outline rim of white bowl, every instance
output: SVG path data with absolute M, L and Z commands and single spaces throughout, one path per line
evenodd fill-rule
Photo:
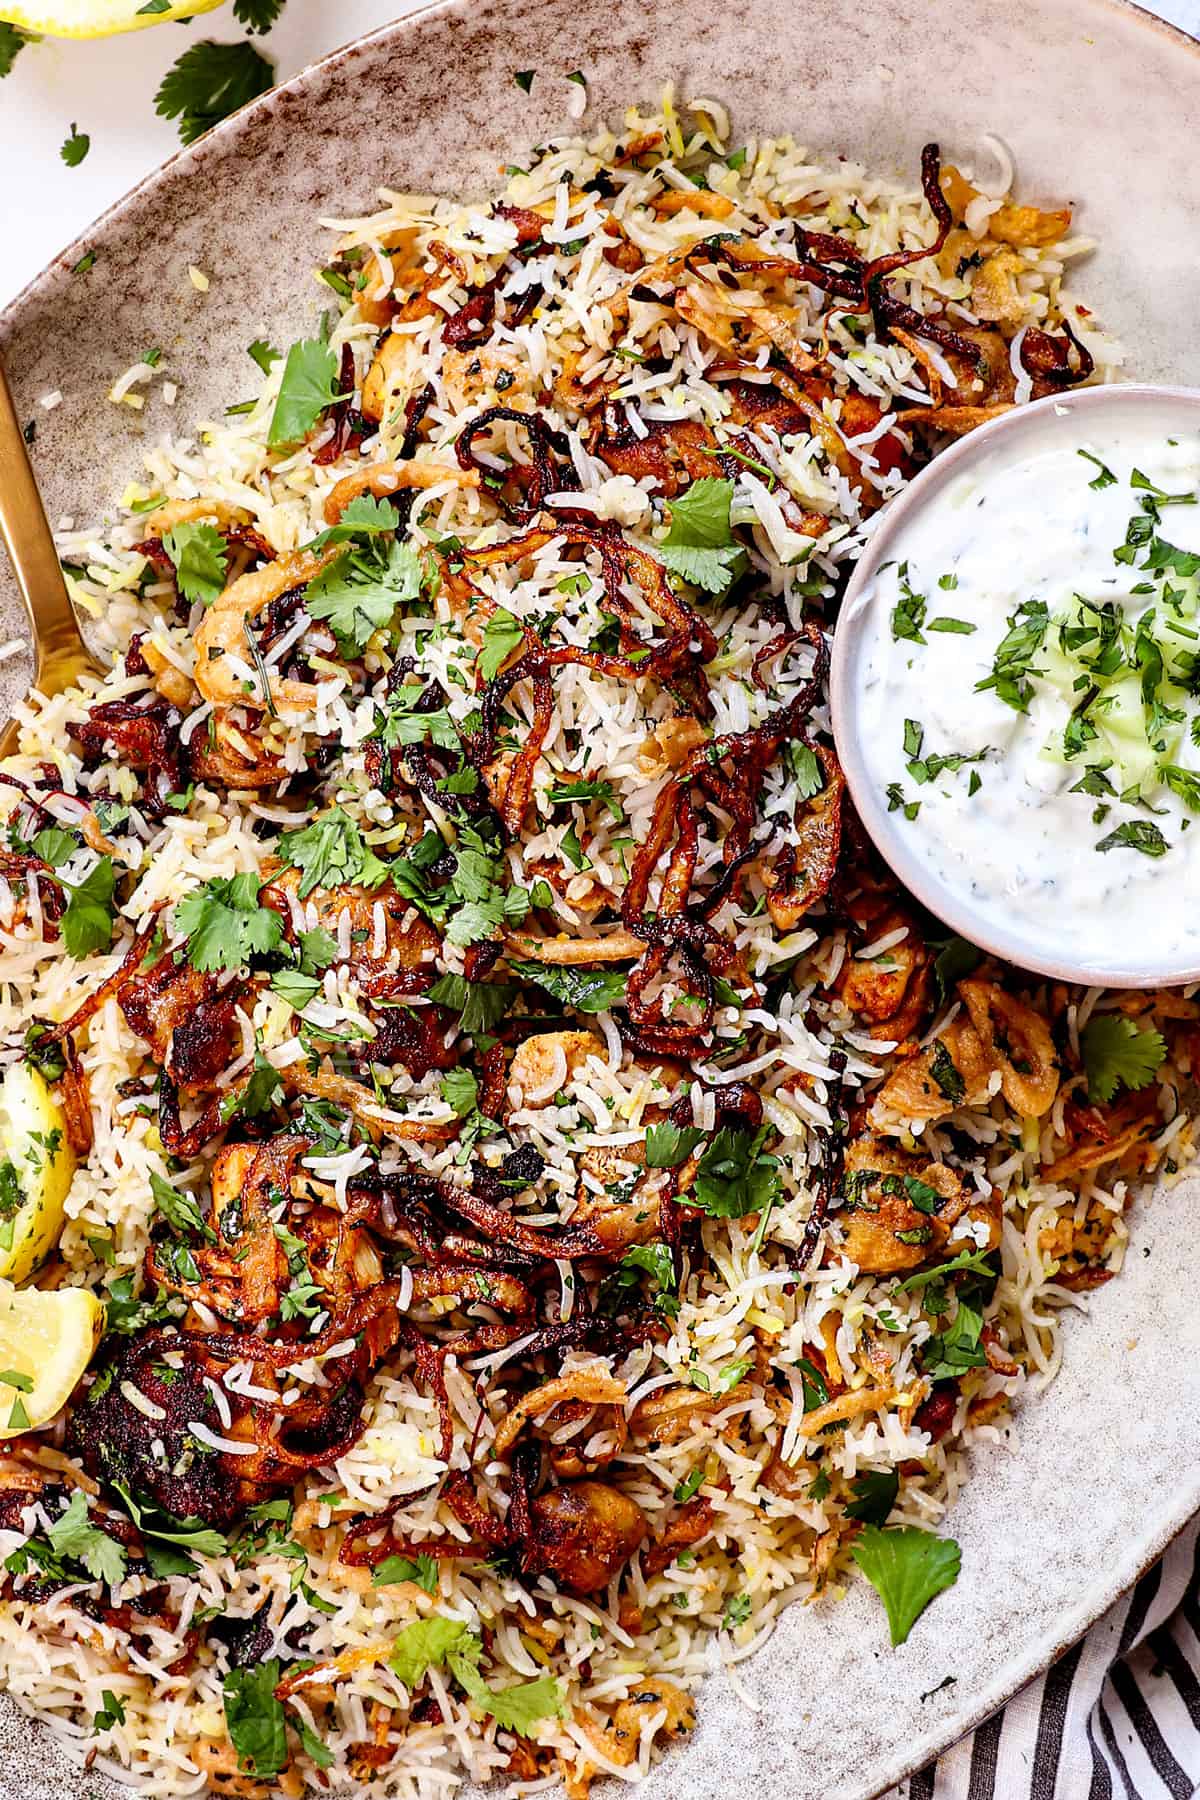
M 1061 947 L 1043 937 L 1031 946 L 1019 931 L 1008 931 L 980 917 L 965 897 L 937 879 L 926 862 L 910 848 L 911 839 L 897 827 L 901 814 L 888 811 L 883 794 L 868 774 L 856 726 L 856 667 L 874 597 L 870 588 L 902 530 L 961 475 L 988 459 L 996 446 L 1042 432 L 1045 420 L 1062 417 L 1065 431 L 1078 431 L 1078 416 L 1108 412 L 1136 417 L 1172 408 L 1189 417 L 1189 428 L 1200 430 L 1200 389 L 1173 385 L 1115 384 L 1066 391 L 1023 405 L 979 427 L 936 456 L 888 505 L 878 526 L 869 539 L 847 585 L 835 629 L 830 669 L 830 711 L 836 751 L 858 816 L 881 856 L 912 895 L 933 915 L 980 948 L 1029 971 L 1072 983 L 1131 988 L 1173 986 L 1200 979 L 1200 961 L 1178 966 L 1129 962 L 1130 945 L 1121 939 L 1119 914 L 1113 919 L 1114 959 L 1101 965 L 1071 956 L 1069 917 L 1065 920 Z

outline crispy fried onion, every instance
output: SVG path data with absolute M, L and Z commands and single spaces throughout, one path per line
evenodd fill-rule
M 808 717 L 823 688 L 829 654 L 821 631 L 809 625 L 802 636 L 815 653 L 812 671 L 793 699 L 752 730 L 718 737 L 690 752 L 679 773 L 661 789 L 645 840 L 637 850 L 621 905 L 624 928 L 649 946 L 628 978 L 627 1001 L 631 1041 L 647 1052 L 670 1054 L 694 1049 L 711 1025 L 715 1003 L 713 975 L 730 966 L 733 949 L 711 921 L 736 891 L 742 872 L 761 846 L 755 836 L 763 781 L 768 767 L 786 742 L 809 744 Z M 701 895 L 692 896 L 700 841 L 697 804 L 714 806 L 731 821 L 724 834 L 722 872 Z M 837 851 L 824 862 L 820 879 L 812 879 L 810 905 L 833 879 Z M 668 1016 L 667 993 L 677 983 L 686 983 L 683 1017 L 677 995 Z M 658 893 L 651 899 L 651 881 L 658 875 Z

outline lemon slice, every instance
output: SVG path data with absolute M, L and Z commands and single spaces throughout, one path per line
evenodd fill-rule
M 0 1085 L 0 1279 L 19 1283 L 29 1279 L 56 1244 L 63 1228 L 66 1198 L 77 1165 L 67 1137 L 65 1117 L 43 1076 L 24 1062 L 10 1065 Z
M 138 29 L 207 12 L 222 4 L 224 0 L 172 0 L 167 4 L 160 4 L 160 0 L 28 0 L 23 4 L 14 4 L 12 0 L 1 0 L 0 19 L 33 34 L 72 38 L 96 38 Z
M 18 1289 L 0 1282 L 0 1440 L 48 1422 L 60 1411 L 89 1363 L 104 1329 L 104 1307 L 91 1289 L 65 1288 L 53 1291 Z

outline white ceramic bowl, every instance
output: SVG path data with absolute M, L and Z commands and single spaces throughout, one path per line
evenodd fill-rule
M 1008 962 L 1067 982 L 1123 988 L 1175 985 L 1200 979 L 1200 963 L 1183 963 L 1172 945 L 1138 940 L 1113 919 L 1112 952 L 1102 963 L 1081 959 L 1073 944 L 1074 914 L 1065 907 L 1040 934 L 1017 918 L 1007 923 L 973 905 L 969 895 L 939 878 L 917 846 L 916 827 L 888 802 L 868 767 L 859 715 L 861 661 L 879 626 L 879 612 L 887 603 L 876 579 L 884 564 L 895 559 L 901 535 L 940 504 L 955 484 L 973 473 L 985 480 L 988 462 L 1023 452 L 1032 457 L 1065 443 L 1072 448 L 1103 434 L 1105 427 L 1200 433 L 1200 389 L 1132 384 L 1081 389 L 1033 402 L 976 429 L 940 454 L 890 503 L 847 585 L 834 637 L 830 684 L 831 713 L 837 750 L 858 815 L 876 847 L 906 888 L 935 916 L 964 937 Z M 1177 879 L 1167 859 L 1155 867 L 1155 878 L 1165 884 Z M 1006 779 L 1003 760 L 990 767 L 989 782 Z M 1052 520 L 1053 496 L 1048 494 L 1046 518 Z M 1031 518 L 1027 530 L 1036 534 L 1040 521 Z

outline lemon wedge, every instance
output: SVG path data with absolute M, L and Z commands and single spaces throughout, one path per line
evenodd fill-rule
M 26 1063 L 11 1064 L 0 1085 L 0 1279 L 20 1283 L 30 1278 L 56 1244 L 63 1228 L 66 1199 L 77 1164 L 67 1137 L 65 1117 L 44 1077 Z
M 222 4 L 224 0 L 29 0 L 24 4 L 14 4 L 8 0 L 0 6 L 0 20 L 37 35 L 85 39 L 101 37 L 202 14 Z
M 104 1329 L 104 1308 L 92 1290 L 72 1287 L 47 1292 L 36 1288 L 18 1289 L 0 1282 L 0 1440 L 48 1422 L 60 1411 L 89 1363 Z

